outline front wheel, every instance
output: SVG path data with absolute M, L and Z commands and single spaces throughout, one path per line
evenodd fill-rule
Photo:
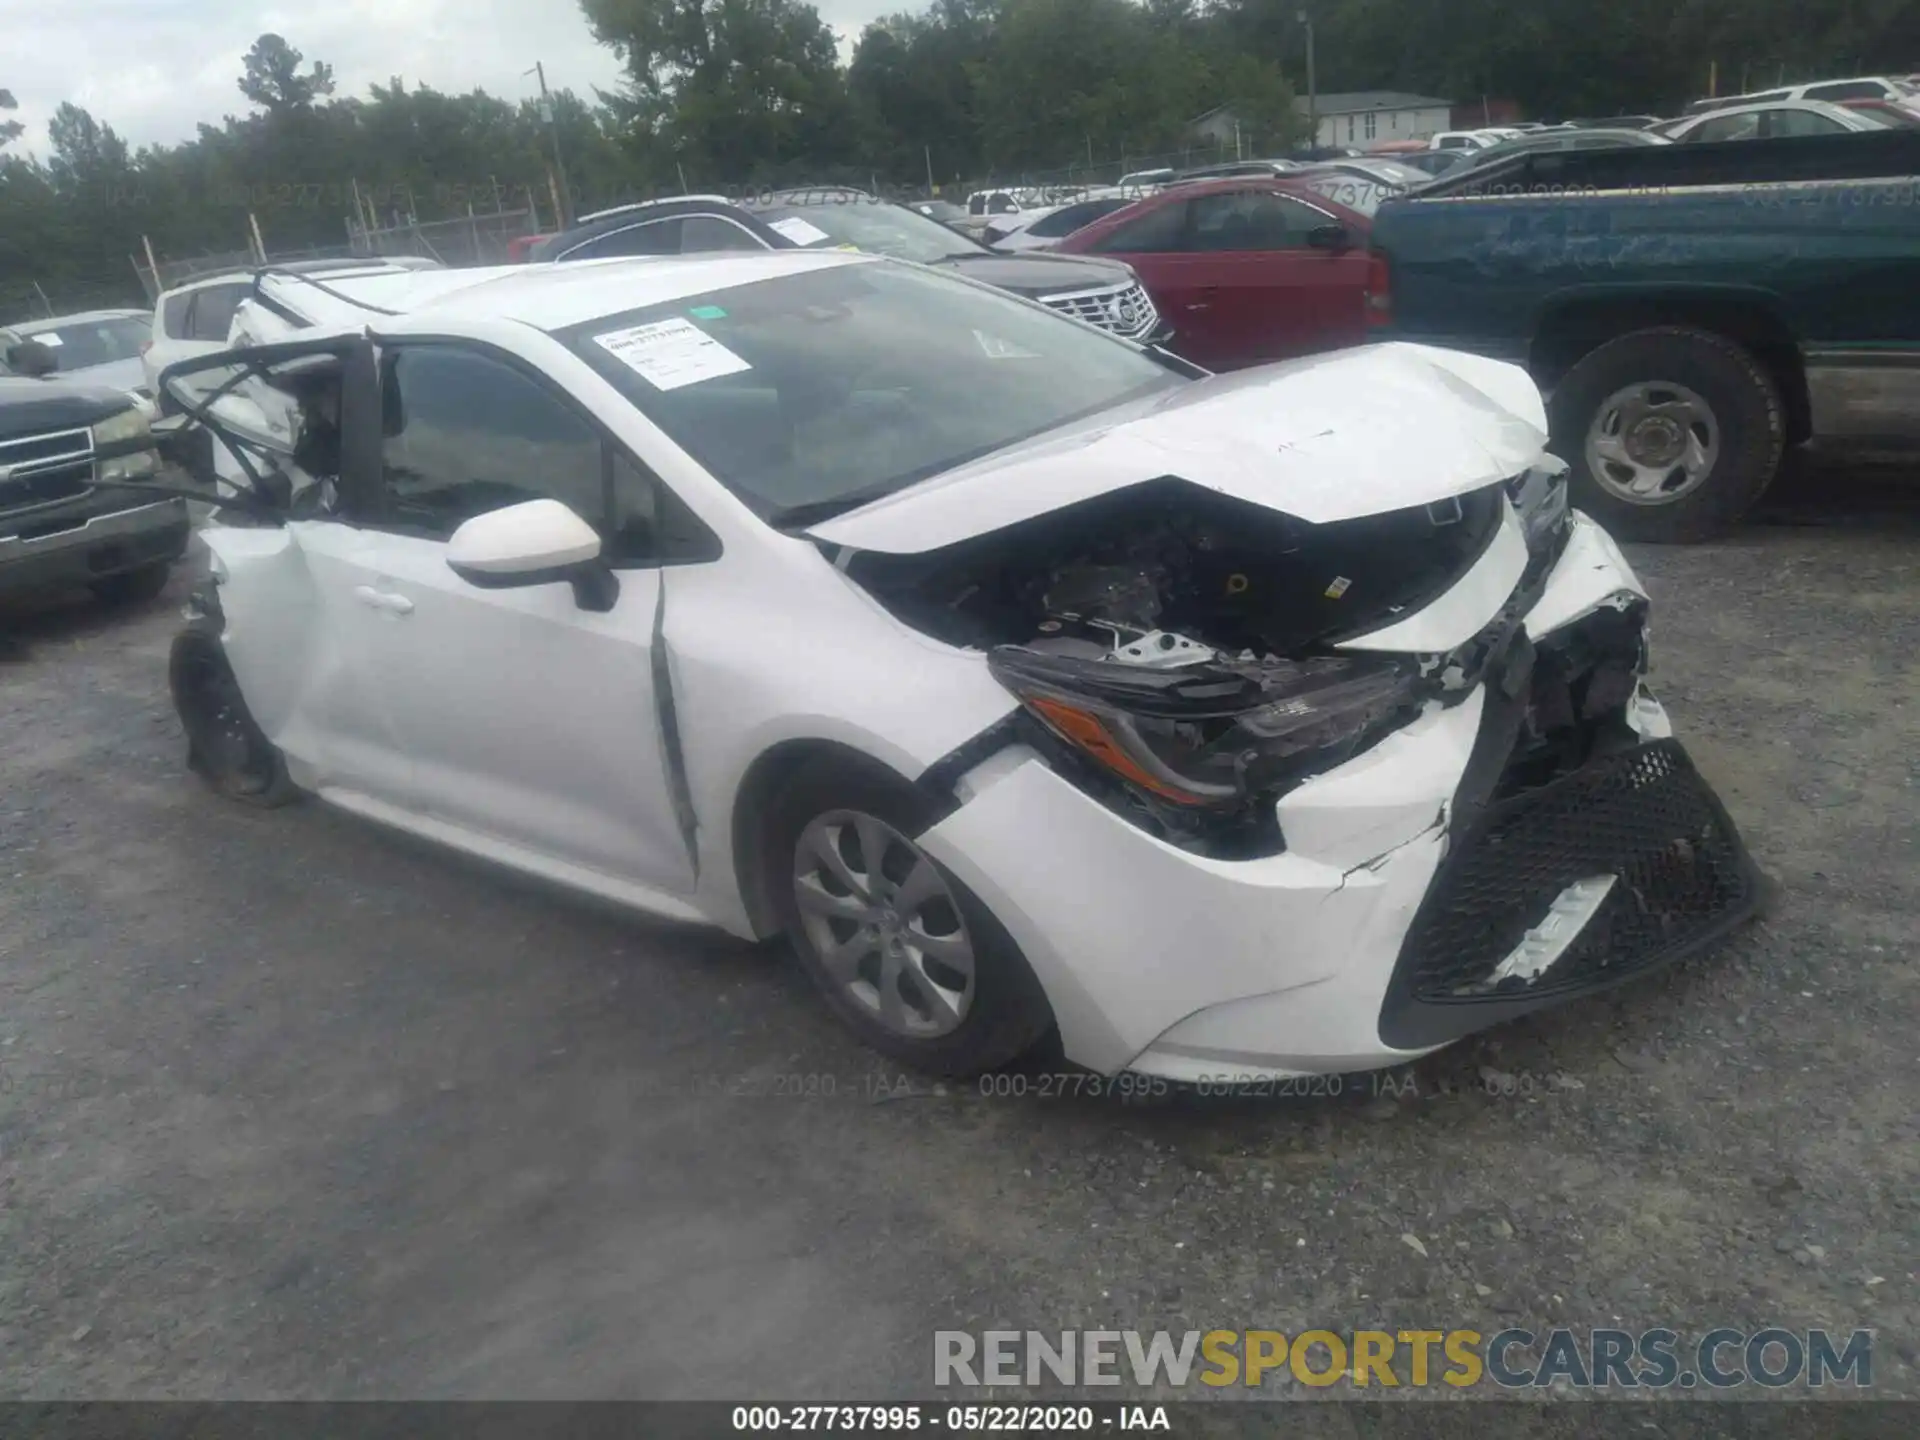
M 828 759 L 808 763 L 783 787 L 768 809 L 764 863 L 778 895 L 783 925 L 805 970 L 837 1016 L 873 1049 L 928 1073 L 965 1077 L 1004 1065 L 1030 1049 L 1052 1024 L 1044 994 L 1011 936 L 969 889 L 922 850 L 916 840 L 931 820 L 930 806 L 911 787 L 873 768 Z
M 1729 531 L 1760 496 L 1779 470 L 1784 447 L 1784 409 L 1775 383 L 1751 353 L 1720 334 L 1674 325 L 1633 332 L 1599 346 L 1574 365 L 1556 389 L 1550 408 L 1555 452 L 1569 463 L 1572 501 L 1621 539 L 1658 543 L 1692 543 Z
M 246 704 L 215 627 L 209 622 L 193 622 L 175 638 L 170 655 L 169 676 L 174 703 L 189 742 L 189 765 L 218 793 L 239 803 L 271 809 L 292 802 L 300 794 L 288 776 L 283 757 L 258 726 Z

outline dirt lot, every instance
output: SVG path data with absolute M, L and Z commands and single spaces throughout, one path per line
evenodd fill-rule
M 999 1098 L 908 1079 L 844 1039 L 780 954 L 610 913 L 512 882 L 312 805 L 261 815 L 215 801 L 187 776 L 162 674 L 181 592 L 132 614 L 76 604 L 0 616 L 0 1367 L 0 1396 L 893 1396 L 930 1393 L 931 1332 L 941 1328 L 1672 1325 L 1876 1327 L 1875 1389 L 1920 1398 L 1920 976 L 1916 976 L 1920 489 L 1817 476 L 1731 543 L 1635 555 L 1655 595 L 1656 681 L 1686 740 L 1784 893 L 1773 917 L 1677 972 L 1459 1045 L 1383 1085 L 1356 1078 L 1333 1100 L 1135 1103 Z M 832 1095 L 778 1095 L 786 1075 Z

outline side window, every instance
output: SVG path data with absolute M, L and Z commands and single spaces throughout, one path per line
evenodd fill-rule
M 250 289 L 246 284 L 223 284 L 206 287 L 192 294 L 190 314 L 187 325 L 187 339 L 225 344 L 236 309 Z
M 1683 138 L 1698 142 L 1711 142 L 1752 139 L 1759 134 L 1759 116 L 1756 112 L 1742 115 L 1719 117 L 1703 121 Z
M 387 520 L 397 528 L 432 539 L 447 539 L 464 520 L 505 506 L 540 498 L 557 498 L 597 527 L 607 520 L 600 434 L 565 402 L 523 373 L 487 356 L 449 346 L 419 346 L 392 352 L 383 368 L 383 468 Z
M 730 220 L 704 215 L 691 215 L 682 220 L 679 242 L 679 253 L 723 251 L 758 251 L 766 248 L 759 240 Z
M 1029 227 L 1027 233 L 1034 238 L 1061 238 L 1096 217 L 1089 206 L 1074 205 L 1066 207 L 1036 221 Z
M 162 332 L 168 337 L 174 339 L 187 339 L 189 319 L 194 297 L 193 292 L 188 291 L 167 296 L 161 308 Z
M 1193 211 L 1192 248 L 1201 251 L 1259 251 L 1304 248 L 1308 232 L 1326 220 L 1306 205 L 1264 191 L 1245 191 L 1201 197 L 1191 202 Z
M 1834 101 L 1881 98 L 1885 92 L 1885 87 L 1879 82 L 1870 80 L 1833 83 L 1813 86 L 1803 91 L 1805 99 Z
M 671 563 L 716 558 L 719 544 L 689 509 L 556 393 L 502 360 L 452 346 L 421 346 L 397 349 L 383 365 L 385 523 L 408 533 L 444 540 L 467 518 L 530 499 L 553 498 L 567 504 L 602 533 L 605 558 L 614 565 Z
M 565 260 L 579 260 L 620 256 L 673 255 L 681 253 L 681 220 L 676 217 L 652 221 L 619 229 L 591 240 L 556 257 Z
M 1809 111 L 1782 110 L 1767 113 L 1768 135 L 1778 137 L 1819 135 L 1841 133 L 1846 128 L 1834 119 Z
M 1161 206 L 1118 227 L 1095 244 L 1094 250 L 1099 253 L 1163 253 L 1183 250 L 1188 202 L 1176 201 Z

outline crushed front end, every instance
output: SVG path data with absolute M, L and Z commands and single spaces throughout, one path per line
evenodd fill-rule
M 1411 1058 L 1490 1024 L 1645 973 L 1717 938 L 1756 909 L 1757 879 L 1731 819 L 1686 757 L 1647 686 L 1647 594 L 1609 536 L 1566 506 L 1561 466 L 1550 460 L 1443 515 L 1426 514 L 1428 551 L 1357 548 L 1327 561 L 1324 528 L 1258 571 L 1232 550 L 1241 537 L 1169 548 L 1164 539 L 1127 566 L 1109 552 L 1074 555 L 1047 573 L 1037 635 L 990 651 L 992 670 L 1023 708 L 929 777 L 958 803 L 921 842 L 976 890 L 1015 935 L 1050 995 L 1068 1057 L 1095 1068 L 1218 1081 L 1379 1067 Z M 1364 624 L 1337 623 L 1338 599 L 1370 588 Z M 1257 607 L 1244 598 L 1262 585 L 1282 587 Z

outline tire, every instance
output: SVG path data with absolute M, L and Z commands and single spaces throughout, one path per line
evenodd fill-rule
M 1030 1049 L 1051 1028 L 1052 1017 L 1043 992 L 1010 934 L 959 879 L 918 851 L 914 841 L 935 818 L 929 801 L 885 770 L 825 757 L 803 765 L 774 796 L 766 811 L 762 857 L 784 929 L 803 968 L 837 1017 L 874 1050 L 924 1072 L 962 1078 L 1004 1066 Z M 876 833 L 871 821 L 884 831 L 880 906 L 867 905 L 858 891 L 834 880 L 834 866 L 822 862 L 816 842 L 838 838 L 840 857 L 856 880 L 867 876 L 866 843 Z M 854 958 L 837 971 L 822 949 L 838 935 L 878 936 L 840 949 Z M 964 973 L 952 966 L 955 940 L 970 953 L 971 979 L 963 988 L 954 984 Z M 872 925 L 821 909 L 835 900 L 879 918 Z M 894 973 L 895 1019 L 888 1021 L 882 983 Z M 914 898 L 936 883 L 943 894 L 925 901 Z M 897 1021 L 903 1017 L 923 1031 L 906 1034 Z M 800 901 L 804 882 L 812 897 L 805 914 Z M 889 937 L 901 947 L 888 954 Z
M 171 574 L 172 560 L 151 563 L 140 568 L 92 581 L 89 587 L 97 599 L 109 605 L 126 605 L 148 603 L 158 598 L 165 589 Z
M 196 620 L 175 637 L 170 655 L 169 679 L 176 710 L 189 741 L 188 764 L 217 793 L 236 802 L 259 808 L 276 808 L 292 802 L 300 795 L 288 776 L 283 757 L 262 732 L 246 706 L 214 623 Z
M 1635 331 L 1601 345 L 1577 362 L 1555 390 L 1550 408 L 1554 452 L 1569 464 L 1572 501 L 1620 539 L 1653 543 L 1694 543 L 1724 534 L 1743 517 L 1777 475 L 1785 445 L 1785 411 L 1775 382 L 1750 352 L 1720 334 L 1690 327 L 1670 326 Z M 1623 454 L 1632 435 L 1609 433 L 1610 423 L 1633 413 L 1649 414 L 1654 444 Z M 1695 407 L 1671 399 L 1688 393 L 1705 407 L 1705 423 L 1669 428 L 1658 415 L 1684 415 Z M 1668 485 L 1637 500 L 1624 495 L 1636 473 L 1642 478 L 1668 468 Z M 1712 440 L 1709 462 L 1690 469 L 1685 462 L 1696 454 L 1683 437 L 1700 441 L 1703 430 Z M 1645 396 L 1669 399 L 1643 412 L 1613 402 L 1637 389 Z M 1665 464 L 1668 437 L 1677 437 L 1683 453 Z M 1621 458 L 1609 463 L 1594 451 L 1597 444 L 1610 446 Z

